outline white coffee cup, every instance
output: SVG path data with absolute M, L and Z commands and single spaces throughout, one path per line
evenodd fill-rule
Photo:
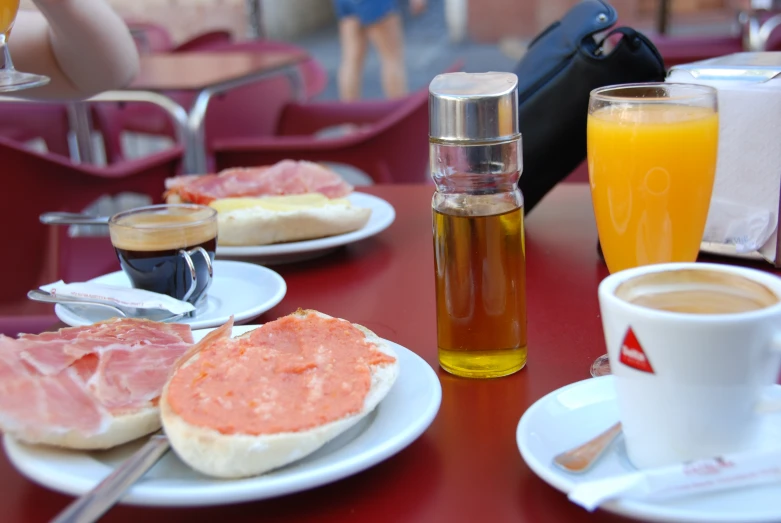
M 767 397 L 781 370 L 781 278 L 756 270 L 733 266 L 699 263 L 676 263 L 644 266 L 614 273 L 599 285 L 599 300 L 611 371 L 614 376 L 619 410 L 629 459 L 638 468 L 655 467 L 753 449 L 760 435 L 762 417 L 781 406 Z M 716 290 L 733 293 L 734 300 L 709 300 L 731 306 L 744 298 L 758 301 L 760 308 L 744 312 L 710 313 L 675 312 L 637 304 L 654 293 L 693 290 L 698 293 L 696 297 L 667 294 L 676 305 L 692 300 L 696 303 L 708 292 Z

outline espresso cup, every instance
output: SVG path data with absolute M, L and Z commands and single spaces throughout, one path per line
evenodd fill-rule
M 672 263 L 645 266 L 621 271 L 607 277 L 599 286 L 599 300 L 611 371 L 614 376 L 618 406 L 629 460 L 638 468 L 656 467 L 749 450 L 757 446 L 761 435 L 762 419 L 769 411 L 781 409 L 768 395 L 781 367 L 781 279 L 767 273 L 747 268 L 701 263 Z
M 123 270 L 127 275 L 133 287 L 167 295 L 196 305 L 205 298 L 213 277 L 213 262 L 216 248 L 218 227 L 216 210 L 206 206 L 186 204 L 165 204 L 142 207 L 118 213 L 109 219 L 109 229 L 111 240 Z

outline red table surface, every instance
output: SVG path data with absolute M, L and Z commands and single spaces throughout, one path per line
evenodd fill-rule
M 597 238 L 587 185 L 566 183 L 556 188 L 527 218 L 528 296 L 529 354 L 527 368 L 511 376 L 492 380 L 470 380 L 446 374 L 437 365 L 430 199 L 432 186 L 377 186 L 360 189 L 384 198 L 396 208 L 396 221 L 382 233 L 315 260 L 273 267 L 287 280 L 288 293 L 279 305 L 256 320 L 259 324 L 301 308 L 311 308 L 367 326 L 376 333 L 416 352 L 437 370 L 443 389 L 442 407 L 430 428 L 416 441 L 396 455 L 366 471 L 325 486 L 271 500 L 216 507 L 166 509 L 117 506 L 101 521 L 112 522 L 285 521 L 337 521 L 341 522 L 414 521 L 617 522 L 630 520 L 601 511 L 590 513 L 569 502 L 565 496 L 537 477 L 519 456 L 514 433 L 522 413 L 542 396 L 564 385 L 588 378 L 589 365 L 605 350 L 598 309 L 597 284 L 608 274 L 596 251 Z M 17 473 L 4 456 L 0 460 L 0 491 L 3 495 L 1 520 L 8 523 L 48 521 L 73 499 L 34 484 Z

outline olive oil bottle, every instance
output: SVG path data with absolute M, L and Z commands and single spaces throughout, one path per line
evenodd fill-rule
M 498 377 L 514 373 L 525 366 L 527 353 L 526 292 L 526 272 L 523 219 L 523 198 L 517 184 L 521 171 L 521 141 L 517 120 L 517 77 L 510 73 L 454 73 L 437 76 L 430 85 L 430 167 L 437 189 L 432 200 L 435 267 L 438 351 L 440 364 L 447 372 L 466 377 Z

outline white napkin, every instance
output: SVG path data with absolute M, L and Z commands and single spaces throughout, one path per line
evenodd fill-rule
M 738 252 L 760 251 L 767 260 L 775 261 L 775 232 L 778 220 L 779 196 L 781 185 L 781 135 L 778 131 L 781 120 L 781 77 L 764 82 L 728 81 L 713 81 L 696 78 L 684 70 L 673 70 L 666 81 L 710 85 L 718 89 L 719 119 L 720 120 L 718 158 L 713 196 L 704 237 L 705 241 L 734 245 Z
M 174 314 L 180 314 L 192 311 L 196 308 L 191 303 L 175 299 L 169 296 L 140 289 L 87 282 L 73 283 L 67 284 L 61 280 L 60 281 L 41 286 L 40 289 L 57 296 L 83 298 L 108 304 L 131 308 L 146 309 L 160 309 L 167 310 Z
M 664 499 L 773 482 L 781 481 L 781 447 L 770 451 L 756 451 L 697 461 L 661 468 L 644 470 L 597 480 L 579 483 L 568 494 L 569 499 L 590 511 L 594 510 L 603 503 L 612 499 Z

